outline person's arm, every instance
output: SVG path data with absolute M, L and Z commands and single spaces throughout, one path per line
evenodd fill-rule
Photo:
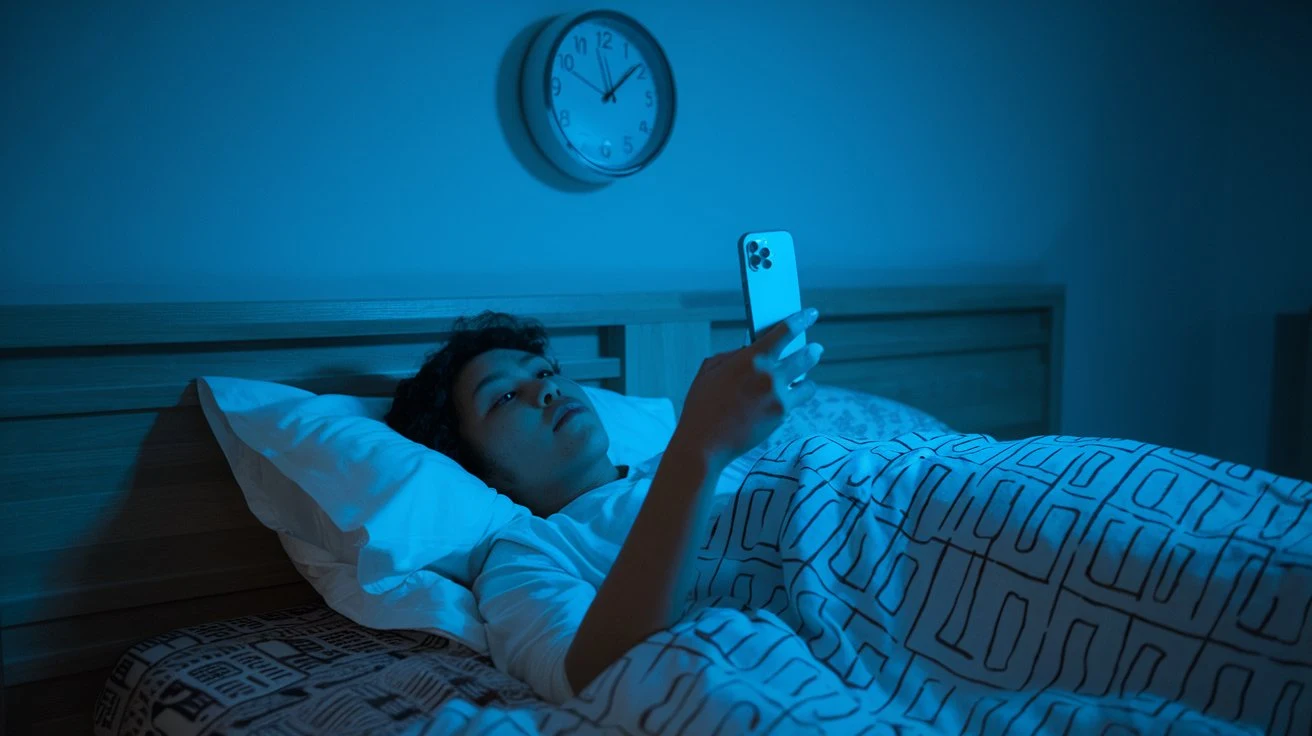
M 766 333 L 753 345 L 705 360 L 688 394 L 681 418 L 642 506 L 613 565 L 584 616 L 564 659 L 565 673 L 575 694 L 583 690 L 596 676 L 643 639 L 676 623 L 687 602 L 697 543 L 704 537 L 708 505 L 720 474 L 731 460 L 765 440 L 790 408 L 809 399 L 816 387 L 808 380 L 790 389 L 790 382 L 815 366 L 822 350 L 814 344 L 780 361 L 778 356 L 783 347 L 815 321 L 815 315 L 800 311 Z
M 692 445 L 677 447 L 673 441 L 661 461 L 641 509 L 615 561 L 581 623 L 565 659 L 565 672 L 576 694 L 640 640 L 675 623 L 686 602 L 692 569 L 690 549 L 705 533 L 707 505 L 723 466 Z
M 486 627 L 489 653 L 498 667 L 526 683 L 541 697 L 552 703 L 563 703 L 575 693 L 565 673 L 564 657 L 596 592 L 593 586 L 555 560 L 515 539 L 502 539 L 495 542 L 473 589 Z

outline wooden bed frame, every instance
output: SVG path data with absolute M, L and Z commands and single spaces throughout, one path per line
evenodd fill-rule
M 716 292 L 463 299 L 0 307 L 0 359 L 5 383 L 0 401 L 0 559 L 0 639 L 7 724 L 13 733 L 87 733 L 95 699 L 111 664 L 132 643 L 173 628 L 318 600 L 286 559 L 273 533 L 260 527 L 247 507 L 196 403 L 194 377 L 224 375 L 285 382 L 322 393 L 389 395 L 396 380 L 411 373 L 457 317 L 492 308 L 543 320 L 567 376 L 630 394 L 682 398 L 704 356 L 744 344 L 742 295 Z M 1059 430 L 1064 291 L 1057 287 L 951 287 L 809 291 L 803 300 L 823 312 L 809 336 L 827 347 L 824 363 L 811 374 L 817 381 L 881 394 L 923 408 L 958 429 L 1011 438 Z
M 1304 328 L 1304 356 L 1302 367 L 1301 393 L 1302 397 L 1300 416 L 1296 426 L 1296 453 L 1295 476 L 1312 482 L 1312 309 L 1305 315 Z
M 1268 468 L 1276 473 L 1305 480 L 1312 480 L 1312 309 L 1306 312 L 1277 315 L 1276 321 L 1275 348 Z

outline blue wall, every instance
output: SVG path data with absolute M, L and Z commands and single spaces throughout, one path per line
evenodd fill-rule
M 647 24 L 667 48 L 679 84 L 680 108 L 672 143 L 650 171 L 597 192 L 568 191 L 534 157 L 513 117 L 508 84 L 526 29 L 565 7 L 548 1 L 271 3 L 52 2 L 7 3 L 0 16 L 5 134 L 0 142 L 0 230 L 4 239 L 4 303 L 405 296 L 737 287 L 733 239 L 746 228 L 787 227 L 800 242 L 802 279 L 809 285 L 1050 280 L 1068 285 L 1065 432 L 1138 437 L 1261 464 L 1265 458 L 1272 316 L 1312 304 L 1312 224 L 1303 208 L 1309 200 L 1309 12 L 1305 3 L 967 2 L 696 2 L 692 0 L 611 0 Z

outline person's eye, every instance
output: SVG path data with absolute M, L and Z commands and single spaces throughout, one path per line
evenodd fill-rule
M 495 401 L 491 408 L 491 409 L 495 409 L 502 405 L 503 403 L 512 399 L 515 393 L 514 391 L 510 391 L 503 394 Z
M 513 398 L 516 392 L 510 391 L 499 396 L 489 409 L 495 409 Z M 557 375 L 556 371 L 549 369 L 540 369 L 536 375 L 540 379 L 546 376 L 552 376 Z

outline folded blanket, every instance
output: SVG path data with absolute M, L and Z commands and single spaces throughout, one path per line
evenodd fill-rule
M 681 623 L 642 642 L 564 706 L 497 709 L 450 702 L 414 733 L 796 733 L 1159 734 L 1312 734 L 1312 485 L 1178 450 L 1122 440 L 1050 437 L 1000 443 L 984 436 L 908 435 L 892 441 L 866 442 L 823 436 L 801 439 L 767 453 L 716 517 L 699 555 L 694 600 Z

